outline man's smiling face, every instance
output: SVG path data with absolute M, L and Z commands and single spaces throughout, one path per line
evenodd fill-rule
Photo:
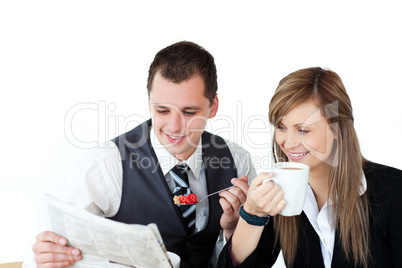
M 204 90 L 205 86 L 203 80 L 197 74 L 189 79 L 177 84 L 170 81 L 164 78 L 158 72 L 154 78 L 149 96 L 149 108 L 151 112 L 152 120 L 152 124 L 157 138 L 166 149 L 179 160 L 187 160 L 195 150 L 206 125 L 207 119 L 215 116 L 218 108 L 218 100 L 216 96 L 211 106 L 211 102 L 204 95 Z

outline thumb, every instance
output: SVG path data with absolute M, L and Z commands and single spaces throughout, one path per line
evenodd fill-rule
M 239 179 L 247 183 L 248 183 L 248 179 L 249 180 L 247 176 L 243 175 L 245 176 L 240 177 Z

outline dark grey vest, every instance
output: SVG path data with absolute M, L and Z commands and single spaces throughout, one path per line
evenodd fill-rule
M 208 267 L 210 260 L 220 229 L 220 219 L 222 212 L 219 202 L 219 196 L 215 195 L 209 198 L 209 218 L 205 229 L 187 237 L 182 218 L 177 207 L 173 202 L 172 195 L 158 162 L 149 138 L 149 132 L 151 124 L 149 120 L 113 140 L 119 149 L 122 160 L 123 175 L 122 196 L 120 207 L 116 215 L 110 219 L 121 222 L 143 224 L 156 223 L 159 229 L 168 251 L 176 252 L 181 258 L 181 267 Z M 217 191 L 231 185 L 230 180 L 238 175 L 232 155 L 224 140 L 220 137 L 204 131 L 202 135 L 203 153 L 203 160 L 205 168 L 208 194 Z

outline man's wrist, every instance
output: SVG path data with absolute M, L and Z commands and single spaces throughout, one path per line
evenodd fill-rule
M 231 231 L 227 230 L 223 230 L 223 240 L 225 245 L 226 243 L 233 234 L 234 232 L 234 230 L 229 230 Z

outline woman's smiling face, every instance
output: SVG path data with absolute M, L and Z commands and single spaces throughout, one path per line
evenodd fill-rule
M 301 104 L 292 109 L 282 117 L 276 126 L 275 133 L 275 140 L 291 162 L 297 162 L 306 164 L 310 166 L 310 172 L 317 171 L 325 167 L 326 168 L 333 163 L 332 158 L 332 153 L 336 137 L 330 128 L 330 126 L 318 107 L 317 107 L 312 100 Z

